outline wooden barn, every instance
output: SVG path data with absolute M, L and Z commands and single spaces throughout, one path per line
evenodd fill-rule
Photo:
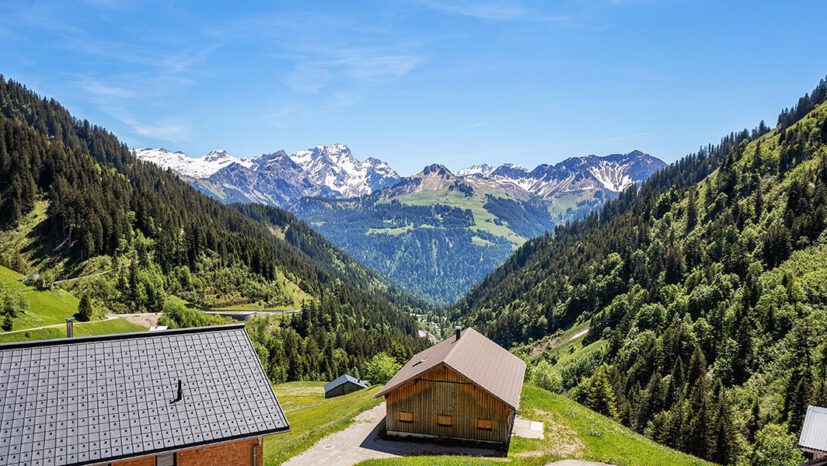
M 364 389 L 368 387 L 366 381 L 360 380 L 347 374 L 344 374 L 335 379 L 324 386 L 325 398 L 330 398 L 340 396 Z
M 386 428 L 388 435 L 401 437 L 408 436 L 460 439 L 504 444 L 508 443 L 518 407 L 526 366 L 522 360 L 469 327 L 463 331 L 457 330 L 455 335 L 415 355 L 383 388 L 377 395 L 386 397 Z

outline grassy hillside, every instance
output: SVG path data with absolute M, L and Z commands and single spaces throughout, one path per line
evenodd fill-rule
M 356 415 L 381 403 L 374 396 L 380 387 L 374 387 L 331 399 L 324 399 L 323 382 L 292 382 L 274 386 L 275 392 L 289 422 L 291 432 L 275 435 L 265 438 L 264 455 L 264 463 L 268 466 L 275 466 L 301 453 L 325 436 L 343 429 L 348 426 Z
M 19 293 L 29 302 L 29 310 L 24 313 L 19 313 L 13 320 L 13 330 L 45 326 L 64 323 L 64 319 L 75 314 L 78 306 L 78 299 L 63 289 L 47 290 L 39 290 L 23 283 L 24 276 L 0 265 L 0 286 Z
M 367 466 L 392 465 L 454 465 L 487 464 L 540 465 L 562 459 L 579 459 L 603 462 L 618 465 L 662 466 L 671 465 L 699 465 L 710 464 L 701 460 L 660 445 L 636 433 L 625 427 L 578 404 L 563 396 L 556 395 L 531 385 L 526 385 L 523 390 L 520 412 L 522 417 L 545 422 L 545 438 L 541 440 L 516 438 L 512 440 L 507 458 L 495 458 L 489 459 L 452 456 L 429 456 L 367 461 L 360 464 Z
M 0 331 L 0 343 L 34 340 L 39 340 L 65 337 L 65 318 L 72 316 L 77 312 L 79 300 L 69 292 L 58 288 L 51 290 L 39 290 L 23 283 L 24 276 L 0 265 L 0 287 L 20 294 L 28 303 L 28 310 L 17 314 L 13 321 L 13 328 L 10 332 Z M 85 322 L 75 322 L 74 329 L 75 336 L 84 336 L 141 331 L 147 328 L 130 322 L 122 318 Z

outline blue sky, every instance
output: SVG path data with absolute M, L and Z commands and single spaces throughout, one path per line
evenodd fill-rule
M 637 148 L 670 162 L 733 130 L 756 125 L 762 118 L 773 124 L 778 113 L 827 75 L 823 32 L 827 1 L 565 0 L 437 0 L 233 2 L 186 1 L 90 0 L 84 2 L 4 0 L 0 22 L 0 73 L 62 102 L 76 115 L 112 130 L 131 146 L 161 146 L 199 156 L 216 147 L 241 156 L 254 156 L 281 148 L 292 151 L 318 144 L 347 143 L 359 159 L 373 156 L 389 161 L 402 175 L 416 172 L 430 162 L 442 162 L 453 170 L 475 163 L 512 162 L 531 167 L 576 155 L 627 152 Z

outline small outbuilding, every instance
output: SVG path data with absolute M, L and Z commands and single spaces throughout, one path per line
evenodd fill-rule
M 408 436 L 459 439 L 504 444 L 508 443 L 518 408 L 526 367 L 525 362 L 471 328 L 456 331 L 455 335 L 415 355 L 383 388 L 376 396 L 384 396 L 386 403 L 386 429 L 388 435 L 401 437 Z
M 799 441 L 799 446 L 801 450 L 812 455 L 813 460 L 822 460 L 827 459 L 827 408 L 814 406 L 808 406 Z
M 48 465 L 179 466 L 213 464 L 260 466 L 263 462 L 262 436 L 289 430 L 287 421 L 243 325 L 232 325 L 5 344 L 0 345 L 0 411 L 3 415 L 0 430 L 0 465 Z
M 349 375 L 345 374 L 324 385 L 325 398 L 330 398 L 340 396 L 360 390 L 364 389 L 368 387 L 367 381 L 360 380 Z

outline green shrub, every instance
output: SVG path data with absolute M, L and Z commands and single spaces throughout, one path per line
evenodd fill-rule
M 383 384 L 390 380 L 402 366 L 393 357 L 383 352 L 382 352 L 375 355 L 367 364 L 367 379 L 370 383 L 375 385 L 379 384 Z
M 534 369 L 532 377 L 532 382 L 536 385 L 546 390 L 556 393 L 561 393 L 563 388 L 561 375 L 556 371 L 552 367 L 547 361 L 541 361 Z

